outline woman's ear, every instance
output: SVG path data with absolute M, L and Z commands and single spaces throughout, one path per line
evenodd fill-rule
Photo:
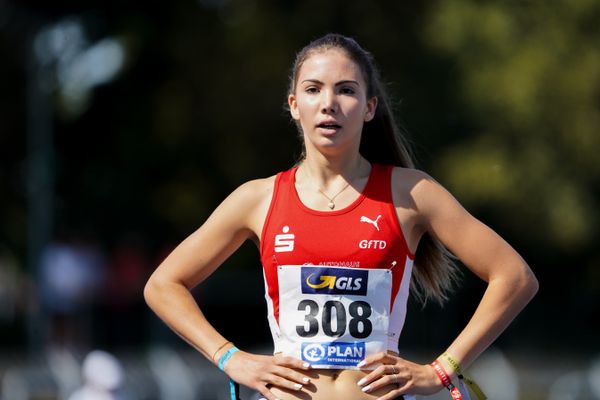
M 299 114 L 296 100 L 295 95 L 291 94 L 288 97 L 288 102 L 290 113 L 291 115 L 294 120 L 299 120 Z
M 364 121 L 367 122 L 373 119 L 375 115 L 377 107 L 378 101 L 378 97 L 374 96 L 368 100 L 367 103 L 367 109 L 364 117 Z

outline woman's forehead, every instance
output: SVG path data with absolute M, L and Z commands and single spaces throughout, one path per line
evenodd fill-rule
M 312 52 L 303 63 L 298 74 L 298 83 L 308 79 L 315 79 L 320 80 L 324 79 L 345 80 L 355 80 L 364 85 L 364 79 L 359 65 L 350 58 L 345 51 L 337 49 L 325 49 Z

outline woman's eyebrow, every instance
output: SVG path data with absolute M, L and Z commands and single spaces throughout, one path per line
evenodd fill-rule
M 301 84 L 308 83 L 322 84 L 322 82 L 316 79 L 306 79 L 302 81 Z
M 357 81 L 353 80 L 344 80 L 340 81 L 335 84 L 336 86 L 350 83 L 351 84 L 359 85 L 359 83 Z
M 335 85 L 337 86 L 345 84 L 352 84 L 359 85 L 359 83 L 357 81 L 353 80 L 341 80 L 343 81 L 336 82 Z M 301 84 L 308 83 L 322 84 L 324 83 L 317 79 L 306 79 L 302 81 Z

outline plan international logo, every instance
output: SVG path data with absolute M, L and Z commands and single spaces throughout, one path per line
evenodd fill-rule
M 325 267 L 301 267 L 301 285 L 302 293 L 307 294 L 348 294 L 365 296 L 367 294 L 368 274 L 367 270 Z
M 313 366 L 324 365 L 347 366 L 355 366 L 365 358 L 365 342 L 331 342 L 329 343 L 303 343 L 301 348 L 302 360 L 307 361 Z

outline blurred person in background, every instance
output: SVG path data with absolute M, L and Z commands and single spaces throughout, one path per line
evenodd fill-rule
M 62 233 L 47 246 L 42 255 L 40 265 L 39 280 L 41 303 L 44 311 L 49 317 L 48 331 L 45 338 L 48 346 L 70 350 L 79 350 L 89 348 L 92 327 L 91 314 L 92 305 L 98 300 L 100 291 L 104 284 L 106 275 L 104 255 L 97 242 L 91 237 L 84 233 Z
M 304 152 L 297 166 L 273 176 L 244 183 L 225 199 L 202 226 L 182 242 L 158 267 L 145 286 L 145 298 L 150 307 L 179 335 L 220 368 L 234 381 L 254 389 L 265 399 L 388 399 L 435 393 L 447 386 L 454 398 L 461 395 L 451 382 L 497 338 L 537 291 L 538 283 L 529 267 L 516 251 L 493 231 L 468 213 L 447 190 L 424 172 L 416 170 L 394 120 L 387 96 L 370 54 L 349 38 L 331 33 L 310 43 L 298 53 L 292 72 L 288 98 L 289 109 L 303 140 Z M 240 351 L 209 324 L 189 291 L 207 278 L 246 240 L 252 240 L 259 249 L 264 273 L 269 322 L 275 346 L 273 357 Z M 450 293 L 457 276 L 451 253 L 488 284 L 486 290 L 469 323 L 447 349 L 440 349 L 440 356 L 430 364 L 416 363 L 398 356 L 398 342 L 405 318 L 409 290 L 423 301 L 432 298 L 442 303 Z M 236 385 L 232 383 L 232 398 L 238 397 Z M 241 336 L 252 327 L 240 326 Z
M 127 398 L 122 389 L 125 377 L 123 367 L 117 358 L 113 355 L 107 352 L 99 350 L 94 350 L 87 354 L 82 365 L 82 373 L 83 385 L 70 396 L 67 400 L 125 400 Z

